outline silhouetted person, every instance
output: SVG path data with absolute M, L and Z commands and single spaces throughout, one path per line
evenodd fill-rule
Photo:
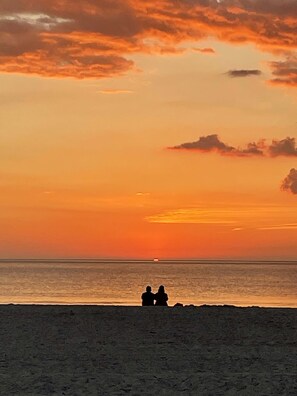
M 154 304 L 155 295 L 151 292 L 151 287 L 149 286 L 146 287 L 146 293 L 145 291 L 142 295 L 142 306 L 153 306 Z
M 167 306 L 168 296 L 165 292 L 165 289 L 163 285 L 161 285 L 158 290 L 158 291 L 155 295 L 155 301 L 156 299 L 155 305 L 158 306 Z

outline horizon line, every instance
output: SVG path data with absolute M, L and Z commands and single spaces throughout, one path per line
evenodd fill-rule
M 86 258 L 82 257 L 64 258 L 59 257 L 55 258 L 17 258 L 0 258 L 0 263 L 8 263 L 17 262 L 28 263 L 32 262 L 37 263 L 53 263 L 57 262 L 70 263 L 77 263 L 81 262 L 83 263 L 124 262 L 141 262 L 158 264 L 159 263 L 201 263 L 209 263 L 213 262 L 218 263 L 263 263 L 297 263 L 297 259 L 288 259 L 250 258 L 206 258 L 208 259 L 202 258 L 120 258 L 116 257 L 114 258 L 110 257 L 96 258 Z

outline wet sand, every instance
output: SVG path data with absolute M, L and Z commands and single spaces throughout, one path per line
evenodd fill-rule
M 297 395 L 297 309 L 214 307 L 180 307 L 176 308 L 156 307 L 59 306 L 36 306 L 2 305 L 0 309 L 0 395 L 7 395 L 181 395 Z

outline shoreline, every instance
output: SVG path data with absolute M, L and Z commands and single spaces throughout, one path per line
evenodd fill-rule
M 43 303 L 39 302 L 33 303 L 35 302 L 23 303 L 18 302 L 16 303 L 0 303 L 0 307 L 13 307 L 17 306 L 22 307 L 39 307 L 37 306 L 46 307 L 93 307 L 102 308 L 106 307 L 115 308 L 140 308 L 144 309 L 161 308 L 156 306 L 148 307 L 144 307 L 139 304 L 137 305 L 131 305 L 107 303 L 106 304 L 84 303 L 67 303 L 47 302 Z M 252 309 L 275 310 L 296 310 L 297 313 L 297 306 L 272 306 L 250 305 L 243 306 L 230 304 L 203 304 L 201 305 L 187 304 L 181 306 L 169 305 L 164 308 L 171 309 L 193 309 L 191 308 L 200 309 L 209 309 L 213 308 L 228 309 L 226 308 L 235 309 Z
M 187 395 L 297 395 L 296 357 L 297 353 L 297 310 L 293 308 L 272 308 L 223 306 L 153 307 L 126 306 L 34 305 L 0 305 L 1 375 L 0 393 L 10 395 L 104 395 L 150 395 L 154 394 L 179 395 L 183 393 Z

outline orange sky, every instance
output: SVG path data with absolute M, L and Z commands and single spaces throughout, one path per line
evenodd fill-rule
M 0 162 L 0 257 L 133 257 L 252 258 L 297 259 L 297 149 L 296 145 L 297 65 L 297 0 L 280 1 L 220 0 L 194 1 L 86 0 L 75 3 L 65 0 L 2 0 L 0 6 L 0 113 L 1 127 Z

